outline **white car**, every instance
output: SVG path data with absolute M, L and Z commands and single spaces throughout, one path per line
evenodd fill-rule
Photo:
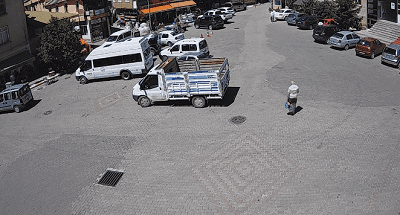
M 278 20 L 284 20 L 291 14 L 295 12 L 294 10 L 290 9 L 281 9 L 280 11 L 275 13 L 275 18 Z
M 159 54 L 160 59 L 164 61 L 165 60 L 170 57 L 179 57 L 185 54 L 191 53 L 189 54 L 193 55 L 196 54 L 198 58 L 202 58 L 207 56 L 209 55 L 209 51 L 207 43 L 205 39 L 206 38 L 191 38 L 189 39 L 185 39 L 178 42 L 171 47 L 166 49 L 162 50 Z
M 221 7 L 217 9 L 223 12 L 232 14 L 234 16 L 236 12 L 231 8 L 229 7 Z
M 158 43 L 161 45 L 166 45 L 171 46 L 176 43 L 176 42 L 184 39 L 184 37 L 183 33 L 178 33 L 174 31 L 163 31 L 159 33 L 158 38 Z
M 230 19 L 234 18 L 233 17 L 233 15 L 229 13 L 225 13 L 220 10 L 209 10 L 202 15 L 198 16 L 198 18 L 202 18 L 204 16 L 220 16 L 225 23 Z

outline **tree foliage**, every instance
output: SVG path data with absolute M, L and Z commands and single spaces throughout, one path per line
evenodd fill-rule
M 46 26 L 45 31 L 42 35 L 41 44 L 38 50 L 39 52 L 38 54 L 42 61 L 58 72 L 69 72 L 70 70 L 75 68 L 74 64 L 77 64 L 77 62 L 82 56 L 81 52 L 84 47 L 80 42 L 80 37 L 74 30 L 74 23 L 67 19 L 60 20 L 52 16 L 50 23 Z
M 362 7 L 358 7 L 353 1 L 345 0 L 336 0 L 335 2 L 337 6 L 336 14 L 337 18 L 337 21 L 342 29 L 349 29 L 349 27 L 353 27 L 356 28 L 360 27 L 360 25 L 362 18 L 358 16 L 359 13 Z
M 347 0 L 326 1 L 306 0 L 302 2 L 299 11 L 306 14 L 315 16 L 319 19 L 331 18 L 335 19 L 338 24 L 339 22 L 339 27 L 343 29 L 349 29 L 349 27 L 359 27 L 362 19 L 358 15 L 361 9 L 361 8 L 356 5 L 353 1 Z

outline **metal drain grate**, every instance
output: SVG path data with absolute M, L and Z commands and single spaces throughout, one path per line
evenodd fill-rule
M 115 186 L 119 181 L 124 173 L 122 170 L 117 170 L 110 168 L 108 168 L 106 172 L 97 180 L 97 184 L 99 184 L 107 186 Z
M 234 116 L 236 117 L 232 117 L 230 120 L 230 122 L 232 122 L 234 124 L 240 124 L 246 121 L 246 117 L 242 116 Z

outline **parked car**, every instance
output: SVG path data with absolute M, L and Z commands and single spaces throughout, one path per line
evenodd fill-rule
M 332 36 L 330 38 L 327 43 L 334 47 L 341 48 L 343 48 L 348 51 L 349 47 L 355 47 L 358 42 L 361 38 L 356 34 L 354 32 L 348 31 L 341 31 L 336 33 Z
M 198 29 L 202 27 L 205 27 L 209 29 L 210 30 L 221 28 L 223 28 L 224 24 L 224 22 L 221 17 L 217 16 L 204 16 L 200 18 L 197 18 L 194 23 L 195 28 Z
M 232 19 L 233 15 L 229 13 L 225 13 L 219 10 L 210 10 L 206 11 L 203 15 L 198 16 L 198 18 L 202 18 L 204 16 L 220 16 L 225 23 L 230 19 Z
M 126 30 L 122 30 L 112 33 L 108 38 L 101 46 L 105 46 L 113 44 L 113 43 L 123 41 L 123 40 L 128 39 L 134 37 L 138 37 L 140 36 L 140 32 L 136 31 L 137 32 L 130 30 L 132 29 L 124 29 Z
M 220 7 L 217 9 L 225 13 L 229 13 L 233 15 L 234 16 L 236 12 L 235 13 L 235 9 L 234 11 L 231 7 Z
M 302 13 L 291 13 L 293 14 L 289 14 L 286 20 L 288 25 L 296 25 L 297 20 L 302 17 L 306 15 Z
M 230 7 L 236 11 L 234 12 L 240 11 L 247 10 L 247 6 L 243 3 L 239 2 L 233 2 L 235 3 L 230 2 L 226 2 L 224 6 L 226 7 Z
M 178 57 L 183 55 L 187 53 L 197 53 L 199 58 L 205 57 L 209 55 L 209 51 L 207 43 L 205 39 L 206 38 L 191 38 L 189 39 L 185 39 L 180 41 L 175 44 L 170 48 L 165 49 L 161 51 L 159 55 L 161 60 L 165 60 L 169 57 Z
M 183 33 L 177 33 L 176 31 L 168 30 L 167 31 L 163 31 L 159 33 L 158 38 L 158 43 L 161 45 L 166 45 L 171 46 L 178 41 L 184 39 L 184 37 Z
M 382 54 L 382 53 L 386 46 L 387 45 L 383 43 L 378 40 L 378 39 L 366 37 L 367 38 L 362 38 L 357 44 L 355 50 L 357 56 L 360 55 L 364 55 L 368 56 L 372 59 L 375 58 L 376 55 Z
M 305 16 L 303 17 L 299 18 L 296 24 L 299 28 L 304 29 L 308 29 L 312 30 L 314 27 L 318 25 L 318 21 L 316 17 L 312 16 Z
M 294 13 L 295 11 L 291 9 L 282 9 L 280 10 L 278 11 L 280 12 L 275 13 L 275 18 L 278 20 L 286 20 L 287 16 L 289 16 L 289 15 Z
M 327 43 L 330 37 L 339 31 L 338 27 L 335 25 L 318 25 L 314 28 L 312 37 L 313 37 L 315 41 L 326 43 Z
M 395 43 L 393 43 L 385 47 L 385 48 L 381 56 L 381 63 L 386 63 L 397 67 L 400 68 L 400 45 Z
M 21 84 L 12 85 L 5 87 L 7 88 L 0 92 L 0 111 L 4 111 L 13 110 L 17 113 L 21 112 L 33 99 L 32 93 L 30 89 L 30 87 L 28 83 L 23 83 Z
M 212 57 L 210 55 L 206 55 L 206 57 L 204 54 L 197 52 L 189 52 L 179 57 L 177 57 L 177 61 L 192 61 L 201 59 L 210 58 Z

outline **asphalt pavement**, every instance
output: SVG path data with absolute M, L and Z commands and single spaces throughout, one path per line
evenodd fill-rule
M 193 108 L 188 102 L 173 102 L 157 103 L 147 108 L 141 108 L 132 98 L 132 87 L 142 78 L 137 76 L 127 82 L 118 78 L 94 81 L 81 86 L 74 76 L 64 75 L 51 85 L 42 85 L 32 90 L 35 101 L 30 108 L 20 113 L 0 113 L 1 146 L 0 151 L 0 210 L 2 214 L 209 214 L 316 214 L 400 214 L 400 145 L 399 124 L 400 97 L 397 92 L 400 76 L 397 69 L 380 64 L 380 56 L 370 59 L 356 56 L 354 50 L 342 51 L 314 42 L 310 30 L 300 30 L 282 21 L 271 23 L 268 8 L 271 4 L 262 4 L 237 14 L 223 29 L 213 30 L 206 39 L 212 56 L 228 58 L 231 75 L 230 87 L 223 101 L 214 101 L 202 109 Z M 289 116 L 284 106 L 290 81 L 296 81 L 300 89 L 297 114 Z M 108 168 L 125 172 L 115 186 L 106 186 L 95 183 Z M 190 27 L 185 34 L 185 38 L 207 36 L 207 30 Z M 245 121 L 239 124 L 230 122 L 235 116 Z

